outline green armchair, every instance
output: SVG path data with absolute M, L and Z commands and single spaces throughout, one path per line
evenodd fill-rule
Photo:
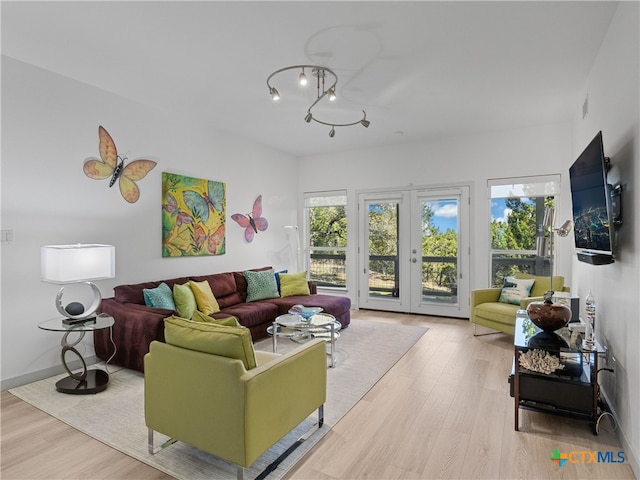
M 149 453 L 154 454 L 174 442 L 165 442 L 161 448 L 154 448 L 152 432 L 156 431 L 236 464 L 238 478 L 242 478 L 244 469 L 316 410 L 318 411 L 318 429 L 323 423 L 323 408 L 326 398 L 326 348 L 323 340 L 313 340 L 286 354 L 253 351 L 249 330 L 243 327 L 225 327 L 171 318 L 165 320 L 165 335 L 167 343 L 154 341 L 144 359 L 145 421 L 149 430 L 148 441 Z
M 477 334 L 475 327 L 479 325 L 512 335 L 514 334 L 516 313 L 519 308 L 525 310 L 530 302 L 543 300 L 543 294 L 550 289 L 550 276 L 539 276 L 521 273 L 515 273 L 515 277 L 521 279 L 535 279 L 529 297 L 522 298 L 519 305 L 499 302 L 502 288 L 491 288 L 472 290 L 470 298 L 470 319 L 474 326 L 474 335 Z M 569 292 L 569 287 L 564 287 L 564 276 L 553 276 L 553 290 L 558 292 L 562 291 Z

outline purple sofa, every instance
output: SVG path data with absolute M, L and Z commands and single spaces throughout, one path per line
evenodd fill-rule
M 298 304 L 322 307 L 325 312 L 334 316 L 341 324 L 342 328 L 346 328 L 350 322 L 350 299 L 346 297 L 317 294 L 315 282 L 309 282 L 311 295 L 283 297 L 247 302 L 247 283 L 241 271 L 200 276 L 184 277 L 114 287 L 114 297 L 103 299 L 99 311 L 113 317 L 115 322 L 111 332 L 116 346 L 116 353 L 109 363 L 144 372 L 143 358 L 153 340 L 164 341 L 164 318 L 173 315 L 178 315 L 176 311 L 146 306 L 144 301 L 143 290 L 155 288 L 163 282 L 172 288 L 174 284 L 183 284 L 191 280 L 198 282 L 207 280 L 222 311 L 211 315 L 216 318 L 236 317 L 241 325 L 249 328 L 254 342 L 267 336 L 266 330 L 277 316 L 287 313 L 291 306 Z M 113 355 L 114 348 L 110 338 L 110 330 L 94 331 L 94 344 L 97 357 L 105 361 Z M 270 268 L 266 267 L 254 271 Z

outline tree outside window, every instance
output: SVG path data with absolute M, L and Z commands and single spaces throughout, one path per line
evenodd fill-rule
M 320 286 L 346 289 L 346 267 L 347 233 L 346 192 L 327 192 L 323 193 L 307 194 L 305 198 L 305 206 L 308 236 L 307 240 L 308 252 L 309 278 Z
M 489 182 L 491 198 L 491 286 L 502 286 L 504 277 L 520 272 L 538 275 L 550 275 L 550 258 L 539 257 L 536 252 L 536 238 L 543 234 L 542 224 L 545 208 L 554 207 L 556 194 L 559 190 L 559 174 L 545 177 L 534 177 L 523 179 L 502 179 Z

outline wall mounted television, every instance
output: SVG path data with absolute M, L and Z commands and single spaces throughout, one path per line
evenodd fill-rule
M 604 154 L 602 135 L 600 130 L 569 169 L 570 185 L 572 200 L 575 245 L 577 252 L 578 260 L 595 265 L 609 264 L 614 262 L 615 237 L 614 225 L 621 223 L 621 215 L 619 205 L 620 186 L 614 187 L 607 183 L 607 173 L 610 165 L 609 160 Z

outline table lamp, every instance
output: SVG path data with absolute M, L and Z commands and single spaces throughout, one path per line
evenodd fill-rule
M 64 308 L 62 304 L 63 287 L 59 290 L 55 301 L 57 310 L 64 318 L 63 323 L 71 324 L 91 321 L 95 319 L 95 312 L 101 303 L 101 294 L 98 288 L 92 281 L 115 277 L 115 247 L 110 245 L 92 244 L 77 244 L 73 245 L 49 245 L 41 247 L 41 280 L 50 283 L 61 284 L 86 283 L 93 291 L 93 301 L 87 309 L 80 302 L 71 302 Z

